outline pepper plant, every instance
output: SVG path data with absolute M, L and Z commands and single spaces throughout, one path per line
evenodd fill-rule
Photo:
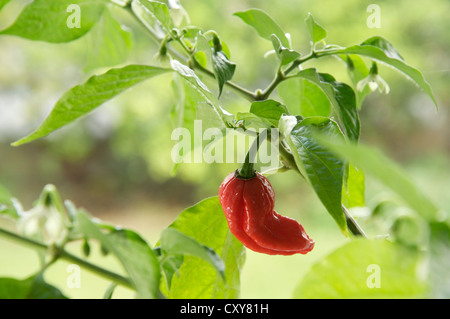
M 290 37 L 267 12 L 254 8 L 234 13 L 245 27 L 252 28 L 259 37 L 274 46 L 270 53 L 278 58 L 273 80 L 266 86 L 253 91 L 234 82 L 233 77 L 238 66 L 232 59 L 225 39 L 217 32 L 191 24 L 188 14 L 179 1 L 123 0 L 35 0 L 24 7 L 14 23 L 0 32 L 0 36 L 15 36 L 30 40 L 63 43 L 83 37 L 102 19 L 110 25 L 110 34 L 99 40 L 116 45 L 129 41 L 128 36 L 109 12 L 112 7 L 119 7 L 146 30 L 150 41 L 157 43 L 157 63 L 124 65 L 95 75 L 64 93 L 40 126 L 28 135 L 11 144 L 15 147 L 40 139 L 88 114 L 116 96 L 145 81 L 163 74 L 173 74 L 174 94 L 180 100 L 172 114 L 177 126 L 193 132 L 194 120 L 204 120 L 224 132 L 231 130 L 254 137 L 258 147 L 260 132 L 277 132 L 278 138 L 268 133 L 265 143 L 276 145 L 280 164 L 269 172 L 254 172 L 248 161 L 236 165 L 240 176 L 229 175 L 220 189 L 220 198 L 215 194 L 184 210 L 161 234 L 158 243 L 148 243 L 139 233 L 102 222 L 70 201 L 61 199 L 55 186 L 47 185 L 33 208 L 26 211 L 6 189 L 0 187 L 0 212 L 2 217 L 12 219 L 17 227 L 13 229 L 0 228 L 0 236 L 35 249 L 41 258 L 40 272 L 26 279 L 0 278 L 0 298 L 66 298 L 61 290 L 45 282 L 45 271 L 60 260 L 69 261 L 112 282 L 104 297 L 110 298 L 118 284 L 135 290 L 137 298 L 239 298 L 240 274 L 244 266 L 246 246 L 260 253 L 293 254 L 310 252 L 314 244 L 297 221 L 277 214 L 273 209 L 274 192 L 264 174 L 271 175 L 290 169 L 298 173 L 298 181 L 310 186 L 327 212 L 349 242 L 312 268 L 295 290 L 293 297 L 427 297 L 441 294 L 431 272 L 427 271 L 424 279 L 415 272 L 423 258 L 430 260 L 426 268 L 444 264 L 443 252 L 449 241 L 449 219 L 420 190 L 400 168 L 377 150 L 359 143 L 361 127 L 359 112 L 366 97 L 374 90 L 388 91 L 389 87 L 379 74 L 378 64 L 388 65 L 413 82 L 437 105 L 432 89 L 420 71 L 408 64 L 386 38 L 374 36 L 358 44 L 345 47 L 335 44 L 327 36 L 327 30 L 309 14 L 305 18 L 304 33 L 309 35 L 311 46 L 309 52 L 298 52 Z M 352 208 L 365 206 L 364 193 L 365 174 L 371 175 L 396 193 L 410 213 L 395 219 L 389 239 L 375 239 L 365 233 L 351 212 Z M 350 81 L 346 84 L 312 66 L 316 60 L 332 57 L 346 67 Z M 114 273 L 89 259 L 92 242 L 98 242 L 103 252 L 114 256 L 123 268 L 123 273 Z M 380 289 L 371 289 L 366 281 L 368 265 L 379 265 L 385 279 Z M 226 91 L 240 97 L 248 112 L 230 113 L 222 98 Z M 78 256 L 65 249 L 72 242 L 81 242 L 82 251 Z M 113 65 L 119 63 L 112 58 L 104 64 Z M 341 282 L 328 275 L 337 272 Z M 214 86 L 206 85 L 206 79 L 213 79 Z M 10 1 L 2 0 L 0 9 Z M 445 245 L 434 246 L 437 241 Z

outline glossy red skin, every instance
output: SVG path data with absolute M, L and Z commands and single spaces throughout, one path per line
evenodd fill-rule
M 240 241 L 248 248 L 254 251 L 271 255 L 292 255 L 297 253 L 305 254 L 313 249 L 314 245 L 314 241 L 307 235 L 302 226 L 294 219 L 278 214 L 274 209 L 275 195 L 272 187 L 269 181 L 263 176 L 256 172 L 256 177 L 249 179 L 243 179 L 236 177 L 234 172 L 226 177 L 219 189 L 219 198 L 227 220 L 230 230 L 236 238 Z

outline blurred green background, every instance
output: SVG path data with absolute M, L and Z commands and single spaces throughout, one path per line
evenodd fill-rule
M 56 45 L 6 36 L 0 38 L 0 182 L 29 209 L 45 184 L 54 183 L 64 199 L 70 199 L 100 219 L 137 230 L 154 245 L 161 231 L 176 218 L 178 213 L 205 197 L 216 195 L 220 183 L 238 164 L 182 164 L 175 176 L 171 174 L 173 166 L 170 156 L 172 145 L 170 111 L 176 102 L 171 87 L 171 75 L 164 75 L 136 87 L 102 106 L 90 115 L 44 139 L 16 148 L 8 145 L 33 130 L 43 120 L 59 97 L 69 88 L 86 80 L 93 73 L 84 71 L 94 38 L 89 34 L 74 42 Z M 308 11 L 328 30 L 327 43 L 346 46 L 359 43 L 372 35 L 381 35 L 391 41 L 407 62 L 420 70 L 433 87 L 439 106 L 438 113 L 429 98 L 401 75 L 383 66 L 379 67 L 381 76 L 388 81 L 392 92 L 388 95 L 372 94 L 365 101 L 360 114 L 362 123 L 362 141 L 381 149 L 404 167 L 423 190 L 443 209 L 450 210 L 450 198 L 448 188 L 450 181 L 450 124 L 449 119 L 450 85 L 450 21 L 447 16 L 450 9 L 449 0 L 413 1 L 385 1 L 329 0 L 311 1 L 289 0 L 282 1 L 252 0 L 208 1 L 182 0 L 193 25 L 216 30 L 230 48 L 231 58 L 237 65 L 234 81 L 252 90 L 267 87 L 276 69 L 275 56 L 263 57 L 271 48 L 271 43 L 263 39 L 231 13 L 256 6 L 269 13 L 291 36 L 294 48 L 306 54 L 309 49 L 309 40 L 304 22 Z M 269 177 L 277 195 L 276 209 L 281 213 L 297 218 L 316 242 L 316 249 L 306 256 L 276 257 L 248 252 L 246 264 L 242 274 L 241 297 L 246 298 L 289 298 L 299 280 L 313 263 L 347 241 L 311 191 L 295 173 L 289 172 Z M 38 265 L 34 252 L 0 238 L 0 275 L 24 278 L 37 269 Z M 112 15 L 133 31 L 133 44 L 127 63 L 153 63 L 157 47 L 149 40 L 141 27 L 119 8 L 111 8 Z M 77 298 L 100 298 L 109 283 L 83 271 L 81 289 L 62 288 L 67 295 Z M 331 73 L 339 80 L 348 82 L 344 65 L 334 57 L 307 64 L 318 67 L 321 72 Z M 27 1 L 13 0 L 0 13 L 0 30 L 11 24 Z M 249 103 L 226 89 L 221 99 L 223 107 L 233 112 L 249 110 Z M 367 183 L 367 203 L 372 208 L 381 197 L 391 195 L 369 177 Z M 378 4 L 381 10 L 381 28 L 370 29 L 366 23 L 368 16 L 367 5 Z M 50 282 L 63 283 L 67 279 L 66 263 L 50 268 L 47 278 Z M 371 237 L 380 234 L 361 218 Z M 131 296 L 131 291 L 118 289 L 117 296 Z M 115 262 L 98 256 L 98 262 L 110 264 Z M 215 88 L 214 81 L 204 79 L 208 85 Z

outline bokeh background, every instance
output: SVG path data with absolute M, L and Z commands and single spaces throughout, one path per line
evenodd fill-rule
M 172 147 L 170 111 L 176 102 L 170 85 L 171 75 L 164 75 L 136 87 L 102 106 L 90 115 L 44 139 L 17 148 L 11 147 L 10 143 L 27 134 L 38 126 L 60 96 L 71 87 L 85 81 L 93 72 L 86 70 L 87 60 L 95 38 L 89 33 L 81 39 L 65 44 L 52 44 L 30 41 L 8 36 L 0 36 L 0 181 L 28 210 L 45 185 L 51 183 L 56 185 L 64 199 L 69 199 L 103 220 L 137 230 L 154 245 L 160 233 L 185 208 L 206 197 L 216 195 L 220 181 L 239 164 L 182 164 L 174 176 L 170 152 Z M 372 35 L 381 35 L 391 41 L 409 64 L 421 70 L 434 89 L 439 106 L 438 112 L 428 97 L 403 76 L 381 65 L 379 74 L 390 83 L 390 95 L 374 93 L 365 100 L 360 114 L 362 123 L 362 141 L 379 148 L 403 166 L 422 189 L 443 209 L 450 210 L 450 124 L 449 119 L 450 89 L 450 21 L 448 17 L 450 2 L 446 0 L 415 1 L 295 0 L 274 1 L 262 0 L 245 0 L 215 1 L 181 0 L 193 24 L 217 31 L 230 48 L 231 58 L 237 65 L 234 81 L 252 90 L 267 87 L 276 69 L 275 56 L 263 57 L 272 45 L 259 36 L 232 13 L 255 6 L 266 11 L 291 35 L 293 47 L 305 54 L 309 52 L 309 40 L 304 20 L 309 11 L 328 31 L 327 43 L 346 46 L 359 43 Z M 306 256 L 276 257 L 248 252 L 242 278 L 241 297 L 246 298 L 290 298 L 296 285 L 312 264 L 348 240 L 343 236 L 316 197 L 295 173 L 288 172 L 269 177 L 277 195 L 276 207 L 279 212 L 298 219 L 317 243 L 314 251 Z M 37 270 L 38 262 L 34 252 L 0 238 L 0 275 L 24 278 Z M 62 263 L 49 269 L 47 280 L 59 284 L 67 295 L 77 298 L 100 298 L 109 283 L 86 272 L 82 272 L 82 288 L 69 290 L 64 284 L 67 277 L 66 264 Z M 152 63 L 157 49 L 138 24 L 118 8 L 112 8 L 111 14 L 132 30 L 133 43 L 127 63 Z M 307 64 L 334 75 L 338 80 L 348 81 L 344 65 L 334 57 Z M 13 0 L 0 13 L 0 30 L 11 24 L 27 1 Z M 233 112 L 249 110 L 249 103 L 226 89 L 222 101 L 223 107 Z M 382 186 L 367 178 L 367 202 L 370 209 L 381 197 L 390 195 Z M 370 29 L 365 22 L 370 14 L 366 11 L 368 4 L 378 4 L 381 9 L 381 28 Z M 361 218 L 362 225 L 367 226 L 369 236 L 380 235 Z M 131 296 L 131 291 L 118 288 L 117 296 Z M 94 259 L 105 261 L 94 249 Z M 207 84 L 214 88 L 215 83 L 205 78 Z M 108 257 L 106 263 L 115 263 Z

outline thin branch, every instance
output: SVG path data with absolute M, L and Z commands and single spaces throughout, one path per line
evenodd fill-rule
M 257 100 L 257 95 L 254 93 L 246 89 L 231 81 L 228 81 L 224 83 L 235 91 L 248 100 L 252 102 Z M 215 79 L 216 78 L 214 74 L 214 73 L 200 65 L 195 58 L 193 60 L 192 58 L 193 64 L 193 68 Z
M 287 68 L 284 72 L 285 75 L 289 75 L 288 74 L 296 69 L 302 64 L 312 59 L 320 57 L 322 55 L 320 55 L 315 52 L 313 52 L 308 55 L 302 58 L 299 58 L 292 62 L 291 66 Z
M 286 76 L 296 69 L 302 64 L 312 59 L 334 54 L 336 53 L 328 49 L 323 51 L 314 51 L 305 57 L 299 58 L 293 61 L 290 66 L 285 69 L 284 71 L 280 68 L 272 81 L 266 89 L 256 95 L 257 100 L 263 100 L 268 99 L 270 95 L 276 88 L 280 83 L 290 78 Z
M 168 51 L 177 59 L 187 64 L 191 61 L 193 62 L 191 66 L 195 69 L 215 79 L 216 78 L 213 72 L 201 66 L 193 56 L 191 51 L 186 46 L 180 38 L 175 39 L 189 56 L 187 57 L 183 55 L 169 44 L 166 45 Z M 227 81 L 225 84 L 236 92 L 240 94 L 247 99 L 251 101 L 256 101 L 256 94 L 246 89 L 231 81 Z M 147 32 L 150 37 L 157 45 L 161 45 L 161 41 L 154 33 L 137 15 L 132 9 L 131 6 L 124 7 L 139 23 Z
M 363 230 L 350 213 L 347 208 L 343 205 L 342 206 L 342 207 L 344 214 L 346 218 L 348 228 L 353 235 L 355 236 L 367 238 L 367 236 Z
M 133 285 L 129 279 L 118 274 L 86 261 L 72 254 L 61 248 L 56 248 L 56 251 L 52 250 L 56 255 L 58 259 L 62 259 L 76 264 L 106 279 L 114 282 L 121 285 L 129 288 L 134 289 Z M 5 229 L 0 228 L 0 235 L 30 248 L 46 252 L 54 248 L 45 244 L 29 238 L 24 237 L 20 235 Z M 52 259 L 52 264 L 54 261 Z
M 285 75 L 280 69 L 276 74 L 275 78 L 272 81 L 267 88 L 263 91 L 258 91 L 256 97 L 257 100 L 267 100 L 270 95 L 283 80 L 284 82 L 285 76 Z

